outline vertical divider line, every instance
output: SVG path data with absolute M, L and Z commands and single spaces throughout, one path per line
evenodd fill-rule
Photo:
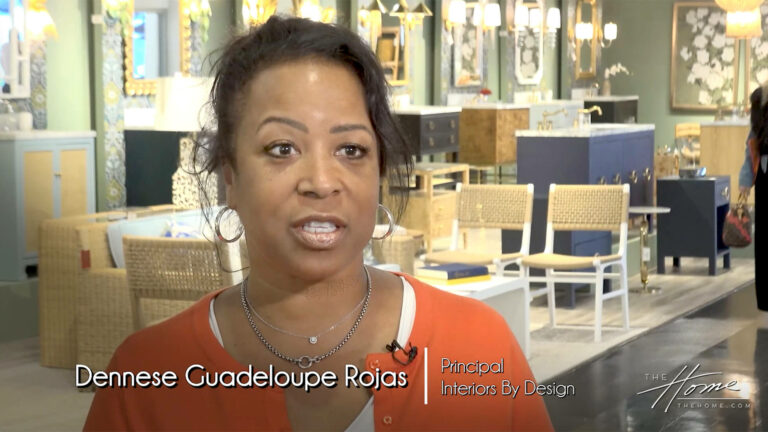
M 428 348 L 424 346 L 424 404 L 427 405 L 428 403 Z

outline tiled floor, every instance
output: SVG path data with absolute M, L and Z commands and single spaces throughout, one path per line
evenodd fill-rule
M 575 396 L 560 398 L 547 396 L 546 400 L 556 431 L 739 431 L 768 430 L 768 312 L 758 312 L 755 307 L 753 284 L 730 296 L 674 322 L 653 330 L 646 335 L 605 355 L 599 359 L 553 379 L 550 383 L 574 386 Z M 704 391 L 700 385 L 688 395 L 683 394 L 694 384 L 726 384 L 736 380 L 736 390 Z M 673 383 L 680 372 L 680 379 L 686 378 L 698 364 L 698 369 L 676 394 L 682 383 L 673 384 L 665 395 L 660 394 L 665 388 L 641 394 L 644 390 Z M 699 374 L 716 374 L 693 379 Z M 651 405 L 661 396 L 656 406 Z

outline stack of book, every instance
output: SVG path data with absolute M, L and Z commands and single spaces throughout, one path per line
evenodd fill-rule
M 445 285 L 452 285 L 490 280 L 491 277 L 486 266 L 472 265 L 457 263 L 450 263 L 441 265 L 417 268 L 415 271 L 416 278 L 428 284 Z

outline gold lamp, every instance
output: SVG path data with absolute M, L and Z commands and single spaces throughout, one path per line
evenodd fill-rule
M 277 4 L 277 0 L 243 0 L 242 13 L 244 22 L 249 26 L 254 26 L 259 25 L 267 21 L 269 17 L 273 15 L 275 12 Z
M 715 3 L 720 7 L 727 12 L 731 12 L 750 11 L 755 9 L 759 7 L 763 2 L 763 0 L 715 0 Z
M 308 19 L 319 22 L 328 23 L 335 21 L 336 15 L 336 11 L 333 7 L 324 8 L 319 4 L 318 0 L 293 0 L 293 8 L 295 16 Z
M 741 38 L 745 39 L 762 36 L 761 20 L 761 16 L 759 8 L 756 8 L 750 11 L 727 12 L 726 17 L 726 36 L 733 38 Z
M 382 35 L 382 15 L 388 12 L 387 8 L 382 4 L 381 0 L 372 0 L 370 4 L 359 11 L 358 17 L 362 27 L 367 28 L 369 32 L 369 40 L 372 47 L 376 47 L 378 38 Z
M 27 27 L 30 33 L 30 38 L 37 40 L 41 40 L 47 37 L 52 37 L 57 38 L 58 34 L 54 23 L 45 5 L 46 0 L 31 0 L 29 3 L 29 9 L 27 19 Z

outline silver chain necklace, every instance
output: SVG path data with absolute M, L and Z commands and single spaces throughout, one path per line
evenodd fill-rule
M 372 291 L 372 287 L 370 275 L 366 266 L 364 264 L 363 268 L 366 275 L 367 285 L 367 292 L 363 302 L 362 308 L 357 318 L 352 326 L 345 336 L 338 344 L 325 354 L 315 356 L 303 355 L 299 357 L 290 357 L 280 352 L 271 344 L 265 338 L 254 321 L 251 311 L 252 307 L 248 301 L 246 279 L 241 284 L 241 302 L 247 319 L 251 327 L 261 341 L 271 353 L 280 358 L 294 364 L 303 369 L 309 368 L 314 364 L 334 354 L 342 348 L 349 340 L 356 331 L 366 312 Z
M 306 339 L 311 344 L 316 344 L 319 337 L 334 330 L 339 325 L 345 321 L 365 302 L 367 296 L 366 294 L 353 309 L 328 328 L 314 335 L 304 335 L 295 333 L 278 327 L 265 320 L 248 301 L 248 306 L 255 317 L 264 324 L 276 331 L 291 336 Z

